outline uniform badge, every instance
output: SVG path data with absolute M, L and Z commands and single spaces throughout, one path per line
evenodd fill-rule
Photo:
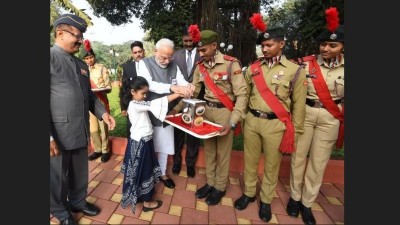
M 273 74 L 273 78 L 279 80 L 281 79 L 283 75 L 279 75 L 275 74 L 274 76 Z
M 228 76 L 228 74 L 227 76 L 226 74 L 222 76 L 222 80 L 227 80 Z
M 267 39 L 269 37 L 269 33 L 264 33 L 263 37 Z
M 284 71 L 279 71 L 278 75 L 279 74 L 280 75 L 284 75 Z
M 335 40 L 337 37 L 338 36 L 334 33 L 330 35 L 330 39 L 333 40 Z
M 306 86 L 308 83 L 306 79 L 303 83 L 303 86 Z
M 213 79 L 214 77 L 214 80 L 218 80 L 219 79 L 219 75 L 214 75 Z
M 201 41 L 199 41 L 197 45 L 200 46 L 202 46 L 203 45 Z

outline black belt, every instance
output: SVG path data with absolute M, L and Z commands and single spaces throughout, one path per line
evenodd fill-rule
M 214 102 L 206 100 L 206 104 L 210 107 L 217 108 L 227 108 L 220 102 Z
M 272 112 L 270 113 L 264 112 L 257 110 L 256 110 L 249 108 L 249 111 L 255 116 L 260 118 L 272 120 L 272 119 L 276 119 L 278 118 L 276 114 Z
M 310 106 L 310 107 L 321 108 L 325 108 L 325 106 L 318 100 L 307 99 L 309 98 L 306 99 L 306 104 Z M 336 99 L 338 100 L 334 100 L 335 104 L 338 104 L 342 102 L 342 99 Z

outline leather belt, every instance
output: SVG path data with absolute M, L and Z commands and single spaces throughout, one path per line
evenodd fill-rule
M 318 100 L 309 99 L 307 98 L 306 100 L 306 104 L 310 106 L 310 107 L 319 108 L 325 108 L 325 106 Z M 336 99 L 338 100 L 334 100 L 335 104 L 338 104 L 342 102 L 342 99 Z
M 257 110 L 256 110 L 249 108 L 249 110 L 255 117 L 259 117 L 260 118 L 272 120 L 272 119 L 276 119 L 278 118 L 276 114 L 272 112 L 270 113 L 265 112 Z
M 217 108 L 227 108 L 220 102 L 214 102 L 206 100 L 206 104 L 210 107 Z

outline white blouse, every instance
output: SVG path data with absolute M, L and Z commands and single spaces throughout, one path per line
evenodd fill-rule
M 149 111 L 158 119 L 161 121 L 164 121 L 168 110 L 168 101 L 167 96 L 163 96 L 165 97 L 158 98 L 151 101 L 136 101 L 134 100 L 130 101 L 129 105 L 127 110 L 129 119 L 132 125 L 130 129 L 131 136 L 130 136 L 133 140 L 138 141 L 143 137 L 148 136 L 153 134 L 153 128 L 148 112 Z

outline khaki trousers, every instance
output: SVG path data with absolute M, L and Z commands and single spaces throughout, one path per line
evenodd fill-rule
M 256 195 L 257 172 L 261 151 L 264 153 L 264 168 L 261 188 L 260 197 L 261 201 L 270 205 L 274 196 L 274 191 L 278 181 L 278 177 L 282 154 L 279 150 L 279 148 L 283 134 L 286 129 L 285 124 L 278 119 L 270 120 L 256 117 L 249 112 L 246 116 L 244 123 L 244 163 L 245 161 L 244 177 L 245 187 L 244 194 L 251 197 Z
M 224 136 L 217 136 L 210 138 L 204 140 L 205 158 L 206 166 L 206 170 L 207 184 L 221 191 L 225 191 L 227 183 L 228 183 L 231 154 L 233 142 L 233 130 Z M 225 124 L 229 123 L 231 112 L 226 108 L 214 108 L 206 106 L 205 115 L 206 119 L 214 123 L 221 124 Z
M 336 119 L 324 108 L 315 108 L 306 106 L 305 132 L 298 137 L 297 147 L 296 151 L 292 154 L 291 159 L 290 185 L 291 189 L 291 196 L 294 200 L 302 202 L 306 207 L 311 207 L 317 196 L 322 182 L 325 169 L 336 143 L 340 122 Z M 307 156 L 309 153 L 308 162 L 307 164 Z
M 103 121 L 98 120 L 97 117 L 90 113 L 90 130 L 91 136 L 94 146 L 95 152 L 100 153 L 108 153 L 109 151 L 108 147 L 109 139 L 108 125 Z

